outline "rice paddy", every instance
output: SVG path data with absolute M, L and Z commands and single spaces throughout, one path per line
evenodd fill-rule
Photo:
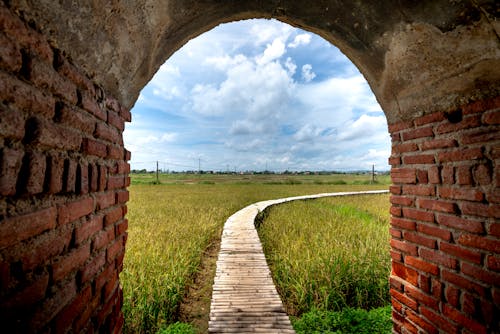
M 155 174 L 137 175 L 132 174 L 132 185 L 130 189 L 130 202 L 128 203 L 129 235 L 123 271 L 120 276 L 124 293 L 125 333 L 155 333 L 166 328 L 179 320 L 179 305 L 199 269 L 200 262 L 206 249 L 219 239 L 225 220 L 236 211 L 253 202 L 275 198 L 327 192 L 384 189 L 388 188 L 388 177 L 379 177 L 379 183 L 370 185 L 370 177 L 366 175 L 353 178 L 346 176 L 309 175 L 267 176 L 225 176 L 195 175 L 159 176 L 160 184 L 155 184 Z M 196 328 L 196 332 L 203 332 L 203 328 Z

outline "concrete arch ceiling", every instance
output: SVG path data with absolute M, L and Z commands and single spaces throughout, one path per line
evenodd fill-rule
M 497 96 L 500 90 L 500 4 L 493 0 L 361 1 L 320 0 L 316 1 L 254 0 L 244 1 L 190 0 L 82 1 L 68 0 L 56 2 L 52 0 L 11 0 L 11 6 L 50 38 L 54 46 L 62 50 L 91 77 L 129 108 L 133 105 L 141 90 L 165 60 L 189 40 L 221 23 L 250 18 L 274 18 L 318 34 L 338 47 L 355 63 L 366 78 L 386 114 L 389 123 L 412 118 L 423 114 L 454 107 L 473 99 Z

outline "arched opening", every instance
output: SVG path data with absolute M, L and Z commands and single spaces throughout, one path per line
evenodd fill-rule
M 177 308 L 199 264 L 199 259 L 209 245 L 218 242 L 224 220 L 235 211 L 254 201 L 278 198 L 286 194 L 293 196 L 338 191 L 388 189 L 389 138 L 385 117 L 363 77 L 356 68 L 337 48 L 318 36 L 273 20 L 247 20 L 222 25 L 190 41 L 167 61 L 143 90 L 132 111 L 134 119 L 124 132 L 125 147 L 132 151 L 131 167 L 132 171 L 131 199 L 128 212 L 129 226 L 128 250 L 121 279 L 124 289 L 125 328 L 129 331 L 148 331 L 177 320 L 193 321 L 194 315 L 182 314 L 177 318 Z M 386 243 L 380 250 L 384 259 L 385 286 L 372 288 L 388 300 L 389 242 L 388 195 L 386 198 L 385 235 L 379 236 Z M 207 330 L 209 305 L 205 305 L 205 314 L 194 320 L 200 331 Z M 369 302 L 355 305 L 348 301 L 349 306 L 382 306 Z M 183 225 L 191 224 L 187 235 L 178 228 Z M 147 182 L 161 182 L 162 186 L 145 186 Z M 211 293 L 206 291 L 199 298 L 209 299 Z M 213 272 L 203 279 L 213 281 Z M 205 226 L 197 226 L 196 219 L 203 221 Z M 365 296 L 367 300 L 379 299 L 374 296 Z M 376 181 L 373 173 L 375 166 L 378 174 Z M 196 304 L 188 299 L 184 304 Z M 211 284 L 197 281 L 198 285 Z

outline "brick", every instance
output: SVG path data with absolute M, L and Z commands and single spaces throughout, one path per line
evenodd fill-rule
M 407 319 L 425 331 L 425 333 L 434 334 L 438 334 L 439 332 L 437 328 L 425 320 L 418 314 L 410 310 L 409 309 L 406 313 L 406 315 Z
M 30 139 L 29 143 L 44 148 L 54 148 L 64 150 L 72 150 L 76 151 L 80 149 L 82 139 L 80 135 L 76 132 L 60 126 L 52 122 L 38 117 L 35 117 L 28 120 L 27 125 L 30 132 Z
M 96 199 L 97 210 L 100 210 L 105 209 L 115 204 L 115 193 L 113 192 L 105 192 L 107 193 L 103 193 L 97 194 L 95 195 Z
M 120 116 L 127 122 L 131 122 L 132 118 L 132 115 L 130 111 L 126 108 L 122 106 L 121 105 L 120 112 Z
M 130 164 L 124 161 L 118 161 L 117 164 L 117 173 L 120 174 L 129 174 L 130 172 Z
M 63 190 L 63 185 L 64 163 L 64 159 L 60 156 L 55 154 L 50 156 L 49 157 L 47 166 L 48 180 L 48 187 L 47 192 L 50 194 L 57 194 Z
M 99 215 L 94 215 L 84 222 L 79 227 L 75 228 L 75 246 L 79 246 L 91 237 L 93 237 L 95 234 L 103 229 L 103 216 Z
M 407 195 L 426 196 L 434 196 L 435 194 L 435 187 L 432 185 L 427 186 L 425 185 L 404 185 L 402 190 L 403 194 Z
M 420 184 L 424 184 L 428 183 L 428 174 L 426 170 L 417 170 L 417 182 Z
M 465 260 L 474 263 L 481 264 L 482 254 L 476 250 L 473 250 L 462 247 L 458 245 L 441 242 L 439 246 L 441 251 L 447 253 L 456 257 L 461 260 Z
M 481 113 L 487 110 L 498 108 L 500 102 L 497 96 L 489 99 L 476 101 L 472 103 L 470 103 L 464 106 L 463 107 L 464 114 L 468 114 Z
M 440 174 L 439 168 L 437 166 L 433 166 L 428 169 L 428 177 L 429 183 L 434 184 L 439 184 L 441 183 Z
M 444 269 L 441 272 L 441 277 L 445 282 L 449 282 L 458 286 L 459 287 L 478 294 L 483 297 L 484 297 L 486 293 L 486 289 L 481 285 L 477 283 L 455 273 Z
M 391 174 L 392 182 L 395 183 L 399 183 L 412 184 L 416 183 L 416 170 L 414 169 L 396 168 L 392 168 L 391 170 Z
M 500 223 L 491 223 L 489 229 L 489 234 L 492 236 L 496 236 L 494 237 L 500 238 Z
M 109 110 L 114 112 L 117 116 L 121 117 L 120 113 L 121 109 L 121 106 L 119 102 L 114 98 L 110 96 L 106 96 L 105 102 L 106 108 L 110 109 Z
M 397 133 L 390 133 L 391 141 L 393 143 L 395 143 L 401 141 L 401 137 L 399 132 L 395 132 Z
M 389 124 L 388 127 L 389 132 L 392 133 L 407 129 L 414 127 L 411 121 L 403 121 L 397 123 Z
M 411 206 L 415 203 L 414 202 L 413 198 L 408 197 L 404 196 L 400 196 L 392 195 L 390 198 L 390 202 L 393 204 L 407 206 Z
M 457 147 L 457 141 L 453 139 L 435 139 L 431 140 L 427 140 L 420 144 L 420 148 L 422 151 L 440 149 L 448 148 Z
M 76 295 L 77 288 L 75 280 L 71 280 L 61 287 L 55 290 L 52 296 L 45 299 L 43 303 L 37 310 L 34 315 L 30 320 L 32 327 L 40 329 L 56 316 L 65 306 L 69 304 Z
M 64 172 L 63 179 L 64 181 L 63 190 L 68 193 L 72 193 L 75 192 L 76 186 L 76 180 L 77 164 L 75 161 L 68 159 L 69 160 L 65 160 L 64 167 Z
M 117 254 L 118 254 L 124 251 L 124 248 L 123 243 L 121 238 L 117 240 L 111 245 L 107 248 L 106 257 L 108 263 L 110 263 L 116 258 Z
M 417 154 L 419 155 L 404 156 L 403 159 L 403 163 L 406 164 L 434 164 L 435 162 L 434 155 L 430 154 Z
M 455 307 L 458 307 L 460 303 L 460 289 L 458 289 L 452 286 L 448 286 L 445 290 L 445 297 L 449 304 Z
M 390 214 L 395 217 L 400 217 L 402 215 L 401 211 L 401 207 L 391 206 L 390 210 Z
M 123 159 L 123 147 L 115 145 L 108 145 L 107 150 L 107 158 L 110 159 L 116 160 Z
M 120 131 L 120 133 L 124 131 L 125 126 L 123 118 L 117 113 L 113 111 L 109 110 L 108 113 L 108 124 L 114 127 Z
M 53 207 L 48 208 L 28 214 L 20 216 L 9 218 L 3 221 L 0 225 L 0 248 L 1 249 L 11 246 L 19 242 L 41 234 L 45 231 L 52 229 L 56 226 L 57 209 Z
M 422 198 L 418 198 L 417 200 L 417 204 L 419 208 L 448 213 L 456 213 L 457 211 L 457 207 L 455 203 L 453 202 L 447 202 L 440 200 L 426 199 Z
M 94 96 L 90 96 L 92 94 L 87 91 L 82 91 L 81 94 L 81 107 L 91 114 L 93 115 L 99 119 L 105 121 L 107 120 L 107 114 L 99 105 L 96 101 Z
M 436 237 L 442 240 L 448 241 L 452 238 L 451 232 L 438 226 L 435 226 L 421 223 L 417 225 L 417 231 L 424 234 L 431 236 Z
M 108 173 L 106 166 L 100 165 L 99 168 L 99 173 L 98 190 L 101 191 L 105 190 L 106 188 Z
M 44 190 L 45 175 L 46 167 L 46 156 L 39 152 L 30 152 L 25 155 L 23 163 L 26 165 L 26 174 L 23 176 L 26 178 L 24 184 L 24 189 L 26 193 L 32 195 L 42 193 Z
M 125 203 L 129 201 L 129 191 L 127 190 L 123 191 L 117 191 L 116 194 L 116 202 L 119 203 Z
M 88 286 L 82 291 L 72 300 L 70 304 L 65 307 L 57 316 L 55 320 L 55 332 L 59 333 L 63 333 L 69 328 L 70 328 L 75 319 L 84 311 L 90 301 L 92 297 L 92 290 L 90 286 Z
M 106 263 L 104 269 L 95 280 L 95 290 L 100 292 L 102 288 L 106 285 L 106 281 L 107 282 L 112 279 L 112 278 L 116 273 L 116 269 L 114 265 L 108 263 L 107 265 Z
M 81 149 L 84 154 L 103 158 L 107 156 L 107 148 L 105 144 L 89 138 L 83 138 L 82 142 L 82 146 Z
M 59 207 L 59 224 L 66 224 L 70 222 L 74 221 L 89 214 L 93 212 L 94 208 L 94 201 L 92 197 L 85 197 L 80 199 Z
M 1 6 L 0 9 L 0 31 L 2 31 L 8 36 L 15 36 L 17 42 L 21 47 L 31 50 L 44 59 L 51 62 L 53 58 L 52 50 L 49 44 L 47 43 L 46 38 L 27 26 L 18 16 L 14 15 L 5 7 Z
M 394 248 L 408 254 L 413 255 L 417 255 L 417 247 L 413 244 L 408 243 L 404 241 L 394 240 L 396 239 L 391 239 L 390 243 L 392 248 Z
M 391 226 L 392 226 L 408 230 L 416 230 L 416 224 L 415 222 L 410 220 L 393 217 L 391 217 Z
M 476 279 L 476 281 L 485 283 L 489 284 L 493 286 L 499 282 L 500 282 L 500 274 L 490 271 L 486 270 L 481 267 L 465 262 L 461 266 L 461 271 L 465 274 Z
M 458 266 L 458 261 L 454 258 L 450 257 L 448 254 L 440 252 L 441 251 L 427 249 L 423 248 L 420 248 L 419 253 L 420 257 L 427 260 L 432 262 L 452 269 L 456 269 Z
M 431 290 L 430 281 L 430 276 L 428 276 L 425 274 L 420 273 L 417 287 L 427 294 L 430 294 Z M 422 261 L 424 265 L 427 262 L 423 261 Z
M 421 127 L 411 130 L 406 131 L 402 133 L 402 137 L 403 141 L 407 141 L 409 140 L 428 137 L 433 137 L 434 135 L 433 128 L 432 126 L 429 126 L 425 127 Z
M 491 216 L 490 212 L 490 208 L 487 204 L 471 202 L 463 202 L 461 203 L 460 204 L 460 208 L 462 212 L 462 214 L 466 215 L 483 217 L 487 217 Z
M 487 257 L 487 261 L 486 261 L 488 269 L 495 271 L 500 272 L 500 256 L 494 255 L 490 255 Z
M 474 178 L 477 184 L 487 186 L 485 185 L 490 185 L 492 181 L 492 172 L 489 166 L 483 164 L 476 166 L 474 169 Z
M 391 289 L 390 292 L 391 296 L 402 304 L 410 308 L 410 309 L 417 310 L 418 305 L 416 301 L 397 291 L 393 289 Z
M 438 195 L 443 198 L 459 200 L 476 201 L 478 202 L 484 200 L 484 194 L 480 191 L 476 189 L 472 188 L 458 187 L 452 187 L 442 186 L 438 188 Z
M 467 161 L 480 159 L 484 157 L 483 153 L 481 148 L 472 148 L 468 149 L 463 149 L 451 150 L 443 152 L 438 152 L 438 161 L 441 162 Z
M 4 34 L 0 32 L 0 68 L 10 72 L 17 72 L 21 69 L 22 63 L 22 55 L 19 46 L 13 41 Z
M 481 115 L 471 115 L 473 116 L 466 117 L 462 119 L 462 121 L 455 123 L 446 122 L 436 127 L 436 134 L 443 134 L 452 132 L 456 132 L 460 130 L 474 128 L 480 126 L 480 121 Z
M 11 296 L 7 298 L 2 297 L 0 300 L 0 310 L 4 311 L 7 310 L 13 312 L 22 312 L 31 306 L 42 300 L 45 296 L 48 287 L 49 279 L 49 275 L 46 273 L 42 273 L 41 275 L 35 276 L 33 280 L 28 284 L 17 291 Z
M 405 256 L 405 264 L 406 264 L 413 267 L 418 270 L 421 271 L 434 275 L 438 275 L 439 273 L 439 268 L 435 265 L 427 262 L 415 257 L 411 256 Z
M 78 165 L 77 173 L 76 188 L 76 192 L 80 194 L 87 194 L 89 191 L 89 168 L 87 162 L 83 162 Z
M 130 161 L 131 159 L 131 152 L 126 149 L 124 149 L 124 160 L 126 161 Z
M 461 230 L 466 231 L 472 233 L 483 233 L 484 231 L 483 223 L 481 221 L 477 221 L 469 219 L 464 219 L 457 216 L 453 216 L 441 214 L 437 214 L 436 219 L 439 224 L 447 226 L 452 228 Z
M 93 118 L 86 113 L 75 107 L 71 107 L 64 104 L 60 104 L 58 108 L 56 108 L 56 121 L 63 125 L 83 132 L 89 135 L 92 135 L 94 131 L 96 122 Z
M 16 184 L 18 179 L 18 175 L 20 171 L 22 164 L 22 159 L 25 153 L 21 150 L 11 149 L 10 148 L 4 147 L 1 152 L 0 165 L 0 194 L 6 196 L 11 196 L 16 194 Z
M 488 125 L 500 125 L 500 109 L 490 111 L 482 113 L 482 123 Z
M 454 308 L 444 303 L 443 308 L 443 315 L 449 318 L 455 322 L 471 330 L 473 333 L 478 334 L 487 333 L 486 327 L 482 324 L 464 315 L 460 312 Z
M 54 63 L 56 71 L 59 73 L 77 86 L 81 90 L 89 91 L 91 95 L 95 95 L 94 84 L 72 64 L 65 57 L 61 52 L 57 51 L 54 54 Z
M 82 283 L 85 283 L 89 281 L 95 277 L 105 265 L 105 252 L 102 252 L 97 255 L 88 263 L 80 270 L 80 279 Z
M 441 300 L 442 298 L 443 288 L 443 284 L 440 279 L 435 278 L 431 278 L 431 292 L 432 294 L 436 299 Z
M 123 144 L 123 141 L 119 132 L 115 129 L 106 125 L 107 124 L 101 123 L 97 123 L 97 125 L 94 134 L 95 137 L 109 142 L 119 144 Z
M 460 185 L 472 185 L 472 175 L 471 171 L 470 166 L 460 166 L 456 168 L 456 183 Z
M 90 192 L 96 192 L 98 189 L 99 174 L 99 170 L 98 166 L 94 164 L 90 164 L 89 167 L 89 182 Z
M 126 233 L 126 232 L 128 228 L 128 221 L 127 219 L 123 219 L 123 221 L 117 224 L 116 223 L 115 229 L 115 233 L 118 237 L 119 236 L 123 234 Z
M 441 175 L 442 183 L 445 184 L 454 184 L 454 168 L 451 166 L 444 166 L 441 171 Z
M 406 218 L 427 222 L 433 223 L 434 221 L 434 213 L 417 209 L 404 207 L 402 210 L 403 212 L 403 216 Z
M 444 112 L 437 112 L 430 114 L 419 117 L 414 119 L 414 124 L 417 126 L 425 125 L 426 124 L 439 122 L 445 120 L 445 116 Z
M 402 238 L 402 232 L 399 230 L 394 228 L 390 228 L 389 231 L 391 236 L 395 237 L 396 238 L 400 238 L 398 239 Z
M 105 227 L 109 226 L 115 223 L 123 218 L 123 211 L 121 206 L 111 209 L 105 216 L 104 221 Z
M 71 240 L 72 233 L 71 229 L 65 228 L 61 228 L 49 231 L 41 237 L 35 238 L 29 247 L 23 247 L 21 257 L 22 266 L 24 271 L 29 271 L 46 263 L 48 260 L 60 255 L 68 246 Z
M 63 279 L 71 273 L 83 265 L 87 260 L 90 256 L 90 244 L 86 244 L 79 248 L 74 250 L 66 256 L 53 264 L 52 267 L 52 278 L 55 282 Z
M 92 244 L 92 250 L 94 251 L 99 250 L 103 248 L 108 245 L 111 241 L 115 239 L 115 232 L 113 227 L 109 228 L 109 229 L 99 232 L 95 237 Z
M 54 116 L 55 104 L 54 98 L 23 82 L 0 71 L 0 92 L 2 92 L 2 102 L 13 107 L 19 111 L 24 111 L 41 115 L 51 119 Z
M 16 111 L 12 110 L 9 108 L 0 104 L 0 132 L 3 138 L 8 138 L 12 139 L 19 140 L 23 139 L 25 132 L 25 122 L 23 113 Z
M 467 314 L 470 315 L 474 315 L 476 312 L 476 308 L 474 304 L 474 299 L 475 299 L 470 293 L 464 292 L 462 295 L 462 311 Z
M 396 166 L 401 164 L 401 158 L 399 157 L 394 157 L 392 156 L 388 158 L 388 164 L 392 166 Z
M 436 240 L 427 237 L 413 232 L 409 232 L 405 231 L 404 233 L 403 231 L 403 239 L 407 241 L 409 241 L 416 244 L 420 246 L 424 246 L 430 248 L 435 249 L 437 245 Z
M 77 100 L 76 86 L 71 82 L 58 74 L 52 67 L 52 62 L 49 63 L 40 59 L 37 57 L 32 57 L 31 60 L 29 78 L 35 85 L 42 89 L 49 91 L 55 95 L 70 102 L 72 104 L 76 104 Z
M 443 317 L 434 311 L 424 306 L 423 305 L 420 309 L 421 314 L 426 318 L 438 328 L 442 330 L 446 333 L 458 333 L 458 327 L 450 322 L 447 318 Z
M 416 143 L 402 143 L 400 144 L 396 144 L 392 145 L 392 153 L 395 154 L 399 154 L 403 153 L 412 152 L 418 151 L 418 147 Z
M 460 137 L 462 145 L 467 145 L 481 143 L 494 142 L 500 140 L 500 134 L 498 130 L 490 127 L 491 128 L 481 129 L 465 133 Z
M 392 274 L 400 278 L 405 281 L 409 282 L 410 284 L 417 285 L 418 279 L 418 273 L 415 269 L 410 268 L 403 264 L 398 262 L 393 262 L 392 265 Z

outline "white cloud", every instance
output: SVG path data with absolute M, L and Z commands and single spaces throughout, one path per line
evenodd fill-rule
M 263 54 L 257 57 L 257 64 L 262 65 L 280 58 L 286 51 L 285 44 L 278 38 L 277 38 L 271 43 L 273 44 L 268 44 Z
M 321 134 L 322 130 L 314 125 L 310 124 L 306 124 L 298 130 L 293 136 L 294 139 L 300 142 L 311 141 L 312 141 L 317 138 Z
M 295 74 L 297 66 L 296 65 L 290 57 L 289 56 L 286 60 L 285 64 L 284 64 L 287 69 L 289 74 L 292 76 Z
M 294 41 L 288 44 L 288 47 L 293 48 L 295 48 L 301 45 L 306 45 L 310 43 L 311 39 L 311 35 L 307 33 L 303 33 L 305 34 L 300 34 L 296 36 L 295 35 Z
M 385 117 L 381 116 L 371 116 L 367 114 L 363 114 L 357 119 L 346 124 L 342 127 L 338 137 L 341 140 L 353 140 L 365 138 L 381 132 L 387 129 L 386 121 Z
M 313 80 L 316 76 L 317 75 L 313 72 L 312 71 L 312 65 L 308 64 L 306 64 L 302 66 L 302 76 L 303 80 L 307 83 Z

